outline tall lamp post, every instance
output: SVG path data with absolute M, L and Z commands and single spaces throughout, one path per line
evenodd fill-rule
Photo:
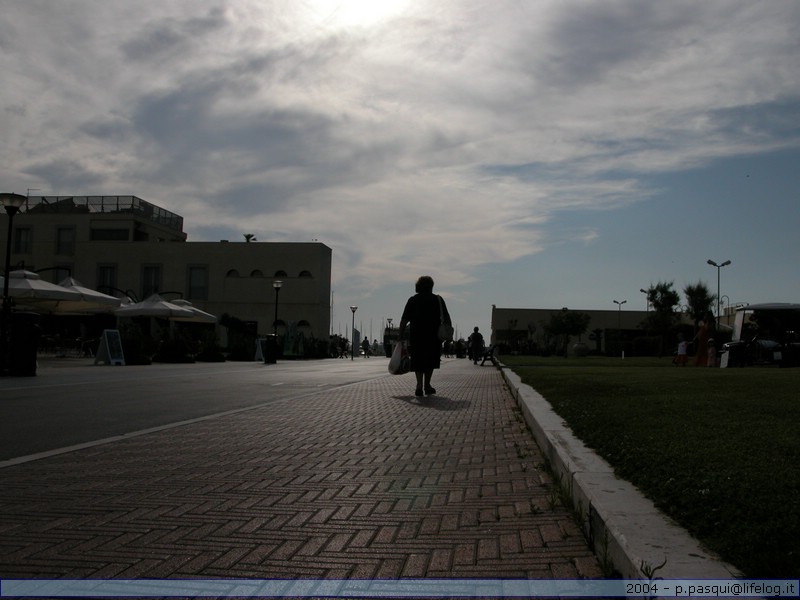
M 9 293 L 10 264 L 12 229 L 13 218 L 25 202 L 26 197 L 16 193 L 0 193 L 0 200 L 8 216 L 8 223 L 4 272 L 4 279 L 2 305 L 2 315 L 0 319 L 0 362 L 0 372 L 6 370 L 9 366 L 10 349 L 9 330 L 11 307 L 11 301 Z
M 643 288 L 640 288 L 640 292 L 641 292 L 646 295 L 646 312 L 649 312 L 649 308 L 650 304 L 649 299 L 649 292 Z
M 622 305 L 626 303 L 628 300 L 619 301 L 615 299 L 613 302 L 618 305 L 618 339 L 620 344 L 621 354 L 622 358 L 624 358 L 624 351 L 622 348 L 621 324 L 621 309 Z
M 278 314 L 278 305 L 279 293 L 283 283 L 281 280 L 274 280 L 272 285 L 275 291 L 275 311 L 273 325 L 273 334 L 277 336 Z
M 351 341 L 351 361 L 354 360 L 355 341 L 354 328 L 354 324 L 355 314 L 358 307 L 356 306 L 350 306 L 352 313 Z
M 732 261 L 727 260 L 718 265 L 714 260 L 708 259 L 707 264 L 717 268 L 718 277 L 717 278 L 717 312 L 716 319 L 719 323 L 720 315 L 720 274 L 721 268 L 730 265 Z

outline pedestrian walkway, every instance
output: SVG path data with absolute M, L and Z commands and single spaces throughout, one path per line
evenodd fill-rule
M 601 578 L 600 565 L 560 497 L 522 415 L 497 369 L 453 358 L 434 375 L 435 397 L 415 398 L 413 374 L 383 377 L 275 402 L 262 407 L 0 469 L 0 578 L 310 578 L 343 579 L 398 578 Z

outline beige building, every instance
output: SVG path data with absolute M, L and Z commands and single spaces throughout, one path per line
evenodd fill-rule
M 11 251 L 11 267 L 38 271 L 43 279 L 56 283 L 71 275 L 85 286 L 121 297 L 125 292 L 139 301 L 154 293 L 163 293 L 167 298 L 182 297 L 197 307 L 218 316 L 225 314 L 253 324 L 261 335 L 272 332 L 276 298 L 273 281 L 283 281 L 278 297 L 278 330 L 280 334 L 290 327 L 296 327 L 306 335 L 327 340 L 330 330 L 331 248 L 319 242 L 280 243 L 271 242 L 187 242 L 183 228 L 183 218 L 134 196 L 77 196 L 73 197 L 31 197 L 14 218 Z M 0 216 L 0 240 L 5 248 L 8 216 Z

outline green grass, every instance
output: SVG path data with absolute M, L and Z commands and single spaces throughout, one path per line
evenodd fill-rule
M 741 369 L 714 369 L 672 366 L 670 359 L 586 357 L 576 359 L 502 356 L 501 360 L 518 374 L 524 382 L 543 395 L 579 437 L 612 465 L 619 476 L 638 486 L 659 507 L 710 548 L 750 577 L 797 577 L 800 570 L 800 369 L 755 368 Z

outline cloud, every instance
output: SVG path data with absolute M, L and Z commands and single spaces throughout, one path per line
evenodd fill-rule
M 191 239 L 235 239 L 247 231 L 261 239 L 320 240 L 333 246 L 338 276 L 368 290 L 382 282 L 413 281 L 421 263 L 442 274 L 442 284 L 468 285 L 481 265 L 519 259 L 559 242 L 547 228 L 560 210 L 617 210 L 655 195 L 646 175 L 700 165 L 719 157 L 798 144 L 798 3 L 586 1 L 564 2 L 393 2 L 383 13 L 360 14 L 344 2 L 177 2 L 143 7 L 119 1 L 58 4 L 34 1 L 10 4 L 0 21 L 5 79 L 0 115 L 7 142 L 0 151 L 0 175 L 20 187 L 46 188 L 49 194 L 134 193 L 185 216 Z M 564 234 L 592 245 L 598 232 L 583 230 Z

